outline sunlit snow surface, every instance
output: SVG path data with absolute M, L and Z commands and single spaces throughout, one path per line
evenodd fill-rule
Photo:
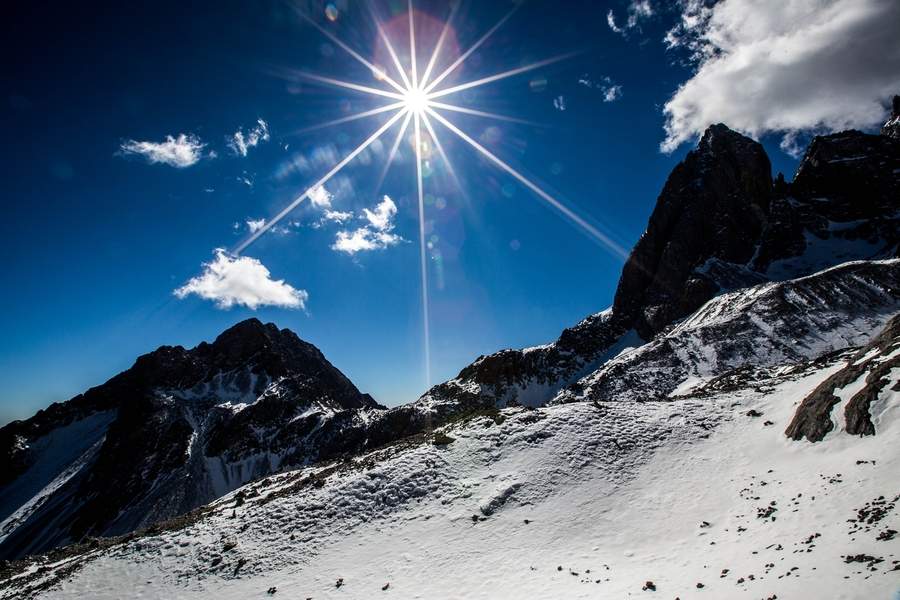
M 134 541 L 93 556 L 62 585 L 44 594 L 46 598 L 266 598 L 268 588 L 277 587 L 275 598 L 675 598 L 889 598 L 898 591 L 900 540 L 876 541 L 881 530 L 900 529 L 896 507 L 870 530 L 850 534 L 857 509 L 882 496 L 891 501 L 900 491 L 900 420 L 898 394 L 890 383 L 877 401 L 877 436 L 860 439 L 835 430 L 819 444 L 790 441 L 782 434 L 798 402 L 820 382 L 847 362 L 847 355 L 827 365 L 777 368 L 735 390 L 710 396 L 690 395 L 663 402 L 580 403 L 531 409 L 505 409 L 502 424 L 484 416 L 446 429 L 455 440 L 445 447 L 422 443 L 370 455 L 330 474 L 322 488 L 309 484 L 281 497 L 265 497 L 301 480 L 313 470 L 283 474 L 242 489 L 259 491 L 235 509 L 234 493 L 220 500 L 214 514 L 184 529 Z M 862 563 L 845 563 L 842 557 L 859 553 L 885 559 L 872 572 Z M 654 582 L 657 592 L 641 590 L 647 580 Z M 756 419 L 745 414 L 752 408 L 764 414 Z M 757 516 L 769 507 L 777 509 L 764 519 Z M 5 598 L 18 597 L 7 587 Z

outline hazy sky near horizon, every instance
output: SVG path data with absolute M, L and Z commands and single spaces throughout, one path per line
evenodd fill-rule
M 388 406 L 413 400 L 426 390 L 414 147 L 406 135 L 380 186 L 379 181 L 402 120 L 239 254 L 234 251 L 392 116 L 392 111 L 317 129 L 312 127 L 393 102 L 297 75 L 301 72 L 391 90 L 298 12 L 398 79 L 364 2 L 217 2 L 215 10 L 181 2 L 15 7 L 5 21 L 10 48 L 3 100 L 8 143 L 5 155 L 2 233 L 4 308 L 0 317 L 0 425 L 100 384 L 161 344 L 192 346 L 251 316 L 291 329 L 316 346 L 361 389 Z M 571 58 L 441 98 L 466 108 L 508 115 L 528 124 L 445 111 L 453 123 L 618 246 L 628 250 L 642 233 L 666 177 L 709 123 L 722 121 L 764 142 L 776 172 L 796 169 L 798 151 L 812 134 L 850 127 L 873 129 L 883 120 L 886 99 L 900 88 L 899 8 L 889 0 L 800 0 L 789 4 L 748 0 L 711 1 L 462 1 L 434 71 L 439 73 L 515 7 L 522 4 L 445 82 L 457 85 L 577 50 Z M 432 384 L 449 379 L 480 354 L 553 341 L 563 328 L 610 305 L 624 258 L 437 122 L 435 128 L 457 177 L 430 145 L 423 174 Z M 415 1 L 419 63 L 426 61 L 450 9 L 448 2 Z M 374 0 L 374 9 L 407 62 L 407 2 Z

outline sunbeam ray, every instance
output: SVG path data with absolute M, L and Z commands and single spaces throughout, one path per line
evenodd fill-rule
M 402 101 L 359 113 L 314 125 L 294 131 L 287 135 L 301 135 L 313 131 L 365 118 L 394 110 L 401 110 L 406 103 Z
M 426 108 L 427 113 L 433 116 L 447 128 L 468 143 L 496 165 L 562 213 L 619 258 L 627 259 L 628 255 L 624 248 L 549 194 L 543 190 L 501 159 L 492 153 L 448 120 L 430 108 Z
M 406 110 L 406 117 L 391 148 L 383 168 L 379 176 L 375 190 L 376 195 L 380 190 L 388 171 L 397 153 L 400 144 L 408 128 L 412 113 Z
M 379 128 L 368 138 L 331 169 L 328 173 L 307 189 L 302 195 L 297 198 L 243 242 L 235 248 L 234 254 L 239 254 L 256 240 L 279 222 L 316 189 L 323 185 L 360 153 L 377 139 L 404 115 L 407 111 L 402 109 Z
M 580 53 L 580 51 L 576 51 L 560 55 L 534 63 L 473 81 L 437 91 L 428 93 L 429 100 L 445 96 L 454 93 L 517 75 L 551 64 L 567 59 Z
M 409 25 L 411 74 L 412 86 L 412 90 L 419 90 L 419 85 L 417 71 L 416 43 L 415 38 L 414 16 L 412 0 L 408 0 L 408 13 Z
M 427 85 L 429 77 L 434 67 L 446 37 L 450 29 L 454 17 L 462 2 L 458 2 L 451 7 L 451 11 L 445 22 L 441 33 L 437 41 L 422 77 L 420 86 L 424 89 Z
M 303 78 L 338 87 L 349 89 L 374 95 L 386 97 L 397 100 L 404 100 L 404 95 L 380 89 L 353 83 L 302 71 L 292 71 L 293 76 Z
M 463 193 L 463 188 L 459 179 L 439 139 L 434 130 L 427 113 L 422 113 L 422 120 L 432 140 L 456 187 Z
M 373 4 L 371 0 L 368 3 L 370 13 L 374 21 L 380 37 L 384 43 L 389 54 L 407 90 L 411 87 L 411 83 L 394 48 L 377 15 Z
M 373 74 L 381 74 L 386 82 L 396 89 L 399 92 L 404 93 L 404 88 L 382 70 L 377 67 L 324 28 L 302 11 L 297 10 L 298 14 L 305 20 L 311 24 L 321 33 L 344 50 L 354 58 L 365 66 L 370 69 Z
M 425 92 L 428 93 L 455 70 L 513 15 L 522 4 L 518 3 L 472 46 L 425 88 Z
M 539 127 L 546 127 L 546 125 L 536 122 L 491 112 L 478 110 L 439 102 L 432 101 L 429 97 L 428 102 L 428 106 L 456 112 L 511 122 Z
M 414 119 L 414 139 L 416 147 L 416 178 L 418 198 L 420 257 L 420 271 L 422 296 L 424 351 L 426 388 L 431 386 L 430 332 L 429 301 L 427 278 L 427 263 L 425 233 L 424 199 L 422 167 L 420 114 L 416 113 Z

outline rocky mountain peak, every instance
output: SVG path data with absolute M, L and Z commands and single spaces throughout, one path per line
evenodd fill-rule
M 364 394 L 315 347 L 288 330 L 250 318 L 226 330 L 211 343 L 204 342 L 189 350 L 181 346 L 163 346 L 138 358 L 131 368 L 69 401 L 55 405 L 25 421 L 14 422 L 0 429 L 0 454 L 11 467 L 0 475 L 0 485 L 46 485 L 39 467 L 46 462 L 48 449 L 75 430 L 84 443 L 72 449 L 85 457 L 84 468 L 66 482 L 46 505 L 37 505 L 14 535 L 0 538 L 0 557 L 15 556 L 93 535 L 122 533 L 190 510 L 253 478 L 263 476 L 287 464 L 300 464 L 318 457 L 324 449 L 302 443 L 325 415 L 352 415 L 355 409 L 382 409 L 368 394 Z M 57 500 L 65 503 L 66 525 L 50 527 L 60 510 Z M 0 521 L 18 507 L 5 504 L 0 493 Z M 33 533 L 51 527 L 54 533 L 36 539 Z M 67 452 L 60 446 L 53 452 Z
M 632 323 L 643 338 L 649 339 L 674 320 L 690 313 L 711 297 L 717 288 L 712 282 L 696 274 L 694 270 L 711 258 L 733 263 L 745 263 L 752 258 L 758 240 L 764 228 L 773 192 L 770 162 L 761 144 L 717 123 L 707 129 L 697 147 L 671 173 L 658 199 L 646 231 L 636 245 L 624 267 L 614 301 L 614 314 Z

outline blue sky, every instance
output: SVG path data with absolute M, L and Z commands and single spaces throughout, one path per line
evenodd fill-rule
M 6 187 L 2 231 L 4 309 L 0 315 L 0 422 L 25 417 L 51 402 L 65 400 L 130 366 L 136 357 L 163 344 L 192 346 L 250 315 L 291 329 L 317 346 L 362 389 L 389 406 L 414 399 L 425 390 L 418 224 L 414 152 L 405 141 L 380 190 L 376 184 L 397 128 L 327 184 L 331 210 L 353 214 L 342 223 L 327 219 L 324 208 L 305 201 L 241 253 L 270 272 L 268 285 L 293 294 L 295 307 L 235 305 L 227 309 L 194 294 L 173 294 L 213 260 L 215 248 L 233 249 L 250 234 L 249 221 L 270 219 L 390 117 L 390 113 L 315 131 L 300 130 L 382 104 L 372 96 L 283 75 L 289 71 L 305 71 L 379 87 L 369 71 L 300 17 L 287 2 L 219 2 L 215 11 L 168 2 L 138 7 L 110 4 L 20 10 L 12 19 L 18 60 L 9 66 L 4 110 L 11 145 L 4 161 Z M 667 174 L 693 145 L 692 140 L 662 154 L 668 101 L 705 66 L 685 40 L 669 48 L 662 40 L 680 24 L 683 11 L 646 3 L 536 0 L 526 3 L 447 80 L 462 83 L 573 50 L 582 52 L 573 58 L 451 96 L 455 103 L 537 122 L 538 126 L 452 113 L 453 122 L 622 247 L 629 249 L 641 234 Z M 445 129 L 437 131 L 462 185 L 457 186 L 436 154 L 428 163 L 425 178 L 432 384 L 450 378 L 479 354 L 551 341 L 565 327 L 609 305 L 624 260 Z M 324 2 L 304 2 L 299 8 L 366 58 L 380 60 L 372 21 L 361 2 L 337 2 L 329 20 Z M 463 52 L 514 5 L 498 2 L 463 2 L 451 34 Z M 779 148 L 813 131 L 802 123 L 755 127 L 752 121 L 735 125 L 762 138 L 778 171 L 793 172 L 797 160 Z M 182 135 L 198 144 L 183 166 L 152 162 L 141 142 L 157 144 Z M 388 234 L 387 246 L 349 253 L 333 248 L 342 230 L 348 236 L 363 228 L 366 235 Z M 416 2 L 418 21 L 446 18 L 446 2 Z M 380 230 L 363 210 L 375 211 L 387 194 L 396 210 Z M 406 17 L 405 2 L 376 2 L 383 21 Z M 234 142 L 239 130 L 247 141 L 261 118 L 266 127 L 243 155 Z M 670 139 L 695 138 L 695 130 L 681 125 Z M 850 125 L 874 126 L 876 117 L 866 114 Z M 426 59 L 433 40 L 419 39 Z

